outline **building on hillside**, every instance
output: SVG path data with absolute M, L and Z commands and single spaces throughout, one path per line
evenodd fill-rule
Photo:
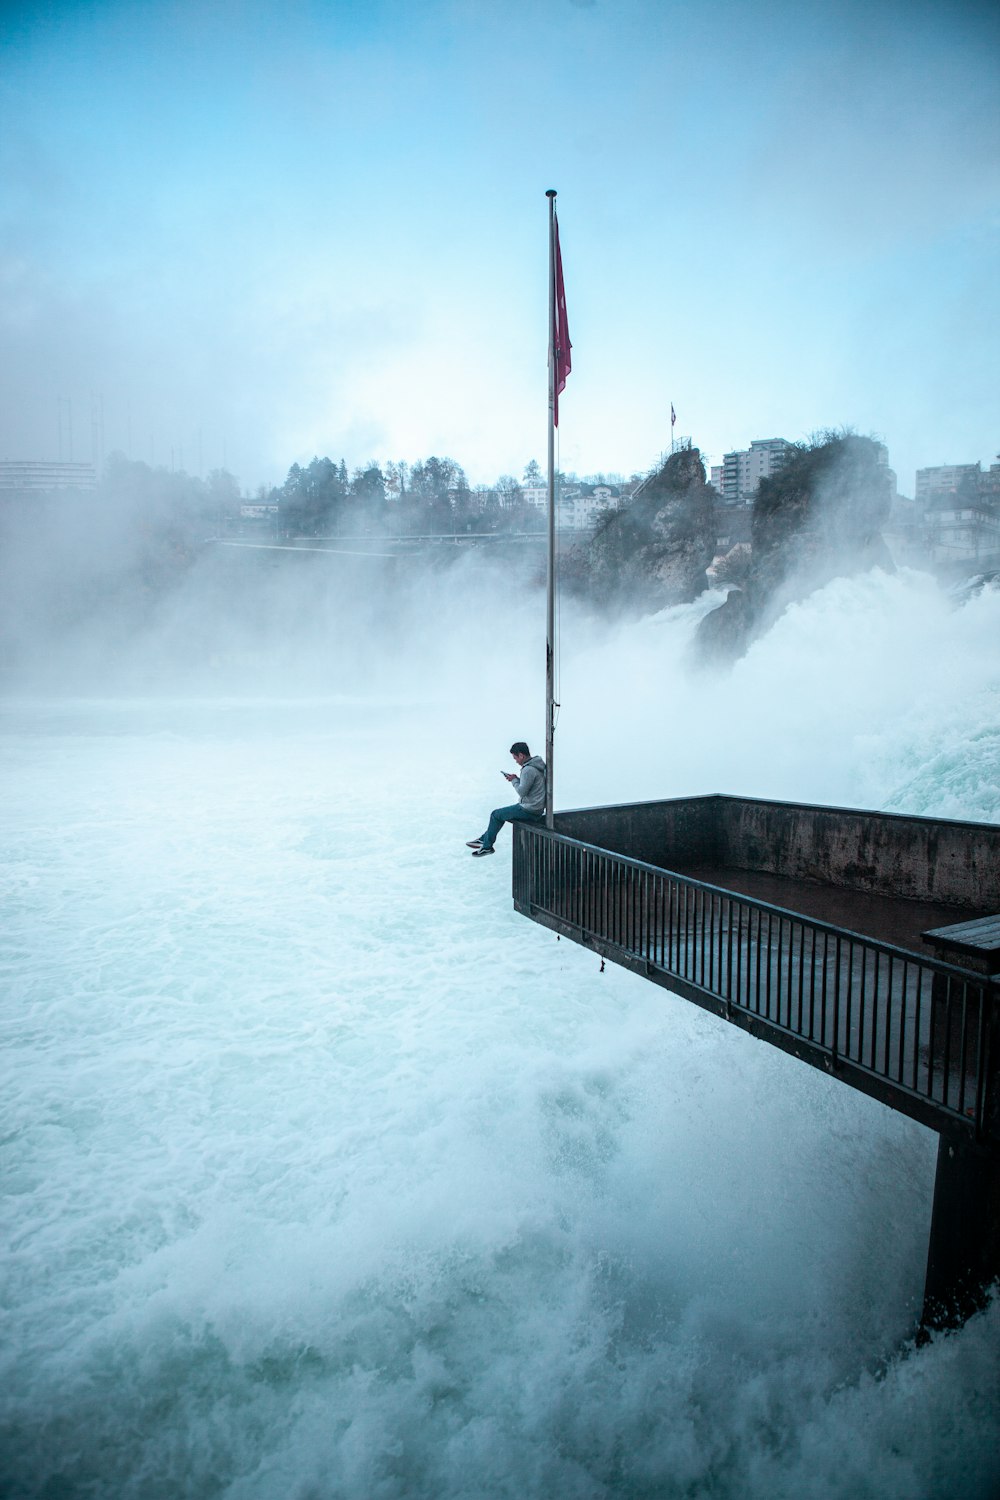
M 93 491 L 96 487 L 96 472 L 93 463 L 62 462 L 12 461 L 0 461 L 0 490 L 9 492 L 14 491 L 25 493 L 49 493 L 58 491 L 81 492 Z
M 601 513 L 609 508 L 610 504 L 614 503 L 610 489 L 605 486 L 598 486 L 594 490 L 586 491 L 579 488 L 570 488 L 560 492 L 557 509 L 557 517 L 560 528 L 566 530 L 587 531 L 593 529 Z M 602 491 L 601 496 L 596 493 L 597 489 Z
M 923 535 L 928 553 L 935 563 L 993 561 L 1000 556 L 1000 462 L 994 464 L 984 473 L 980 463 L 941 465 L 918 470 L 916 474 L 916 508 L 921 518 Z
M 761 479 L 777 473 L 784 464 L 791 445 L 783 438 L 752 440 L 749 450 L 738 450 L 725 454 L 722 466 L 712 469 L 712 480 L 725 505 L 748 505 L 752 503 Z
M 937 562 L 960 561 L 975 561 L 1000 555 L 1000 513 L 983 501 L 950 501 L 940 497 L 936 503 L 932 502 L 924 513 L 924 520 L 927 548 L 932 560 Z
M 981 474 L 979 485 L 980 498 L 993 506 L 1000 508 L 1000 455 L 997 455 L 998 462 L 991 465 L 988 471 Z
M 602 512 L 616 505 L 619 501 L 619 493 L 607 484 L 588 486 L 563 484 L 557 490 L 557 525 L 564 530 L 588 530 L 594 527 Z M 543 515 L 547 513 L 548 499 L 548 485 L 531 485 L 522 487 L 523 498 Z
M 916 499 L 924 510 L 939 504 L 947 497 L 958 497 L 967 504 L 977 500 L 990 506 L 1000 506 L 1000 454 L 997 461 L 984 472 L 980 463 L 956 465 L 944 465 L 918 470 L 916 477 Z
M 973 464 L 943 465 L 916 470 L 915 498 L 920 509 L 927 510 L 933 502 L 947 496 L 954 496 L 960 492 L 971 497 L 978 494 L 982 474 L 980 462 Z
M 596 510 L 614 508 L 619 502 L 619 493 L 608 484 L 598 484 L 593 487 L 590 497 Z

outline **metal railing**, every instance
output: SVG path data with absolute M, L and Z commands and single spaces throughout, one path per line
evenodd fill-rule
M 991 1080 L 996 1071 L 998 1048 L 993 1019 L 1000 987 L 989 978 L 528 824 L 515 825 L 513 891 L 517 910 L 672 989 L 936 1129 L 956 1128 L 977 1138 L 1000 1136 Z

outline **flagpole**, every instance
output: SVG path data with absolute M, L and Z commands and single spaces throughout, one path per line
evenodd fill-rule
M 546 191 L 549 211 L 549 339 L 548 362 L 548 489 L 547 512 L 548 538 L 547 564 L 546 657 L 546 763 L 547 773 L 546 828 L 553 829 L 554 785 L 554 673 L 555 567 L 555 454 L 556 346 L 555 190 Z

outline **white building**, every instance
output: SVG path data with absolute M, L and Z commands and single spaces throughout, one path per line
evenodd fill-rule
M 586 494 L 578 490 L 567 490 L 559 494 L 557 510 L 557 519 L 561 529 L 589 530 L 594 527 L 600 514 L 615 502 L 613 494 L 607 486 L 597 486 L 593 492 Z
M 590 493 L 585 493 L 577 486 L 562 486 L 557 491 L 556 523 L 562 530 L 585 530 L 592 529 L 601 513 L 617 503 L 617 495 L 611 487 L 606 485 L 596 485 Z M 548 489 L 547 485 L 522 486 L 524 500 L 538 509 L 543 515 L 547 514 L 548 498 Z
M 933 505 L 925 514 L 928 549 L 934 559 L 940 561 L 954 560 L 959 561 L 973 560 L 1000 553 L 1000 517 L 990 508 L 979 502 L 967 502 L 955 507 Z
M 93 464 L 68 462 L 0 461 L 0 490 L 26 492 L 81 491 L 93 491 L 96 487 L 96 472 Z

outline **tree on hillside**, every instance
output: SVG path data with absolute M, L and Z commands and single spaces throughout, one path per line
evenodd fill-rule
M 478 531 L 484 529 L 483 520 L 476 499 L 463 470 L 458 467 L 455 482 L 450 492 L 453 526 L 458 531 Z
M 351 517 L 352 523 L 363 530 L 382 527 L 385 519 L 386 501 L 385 483 L 382 469 L 372 460 L 366 467 L 356 469 L 350 483 Z
M 226 518 L 235 514 L 240 503 L 240 491 L 238 481 L 226 469 L 212 469 L 208 475 L 206 485 L 209 505 L 217 518 Z
M 495 487 L 502 509 L 509 512 L 519 511 L 523 502 L 523 492 L 519 483 L 512 475 L 504 474 L 499 477 Z
M 425 461 L 414 464 L 410 470 L 409 491 L 410 502 L 415 506 L 414 520 L 416 529 L 429 532 L 447 533 L 453 529 L 454 518 L 451 494 L 458 484 L 460 478 L 467 485 L 463 469 L 451 459 L 432 456 Z
M 335 464 L 328 458 L 314 458 L 305 469 L 294 463 L 279 494 L 283 530 L 293 535 L 312 536 L 336 533 L 341 527 L 349 488 L 345 463 Z
M 409 467 L 405 461 L 390 461 L 386 463 L 384 473 L 384 481 L 387 498 L 392 502 L 401 500 L 406 493 Z

